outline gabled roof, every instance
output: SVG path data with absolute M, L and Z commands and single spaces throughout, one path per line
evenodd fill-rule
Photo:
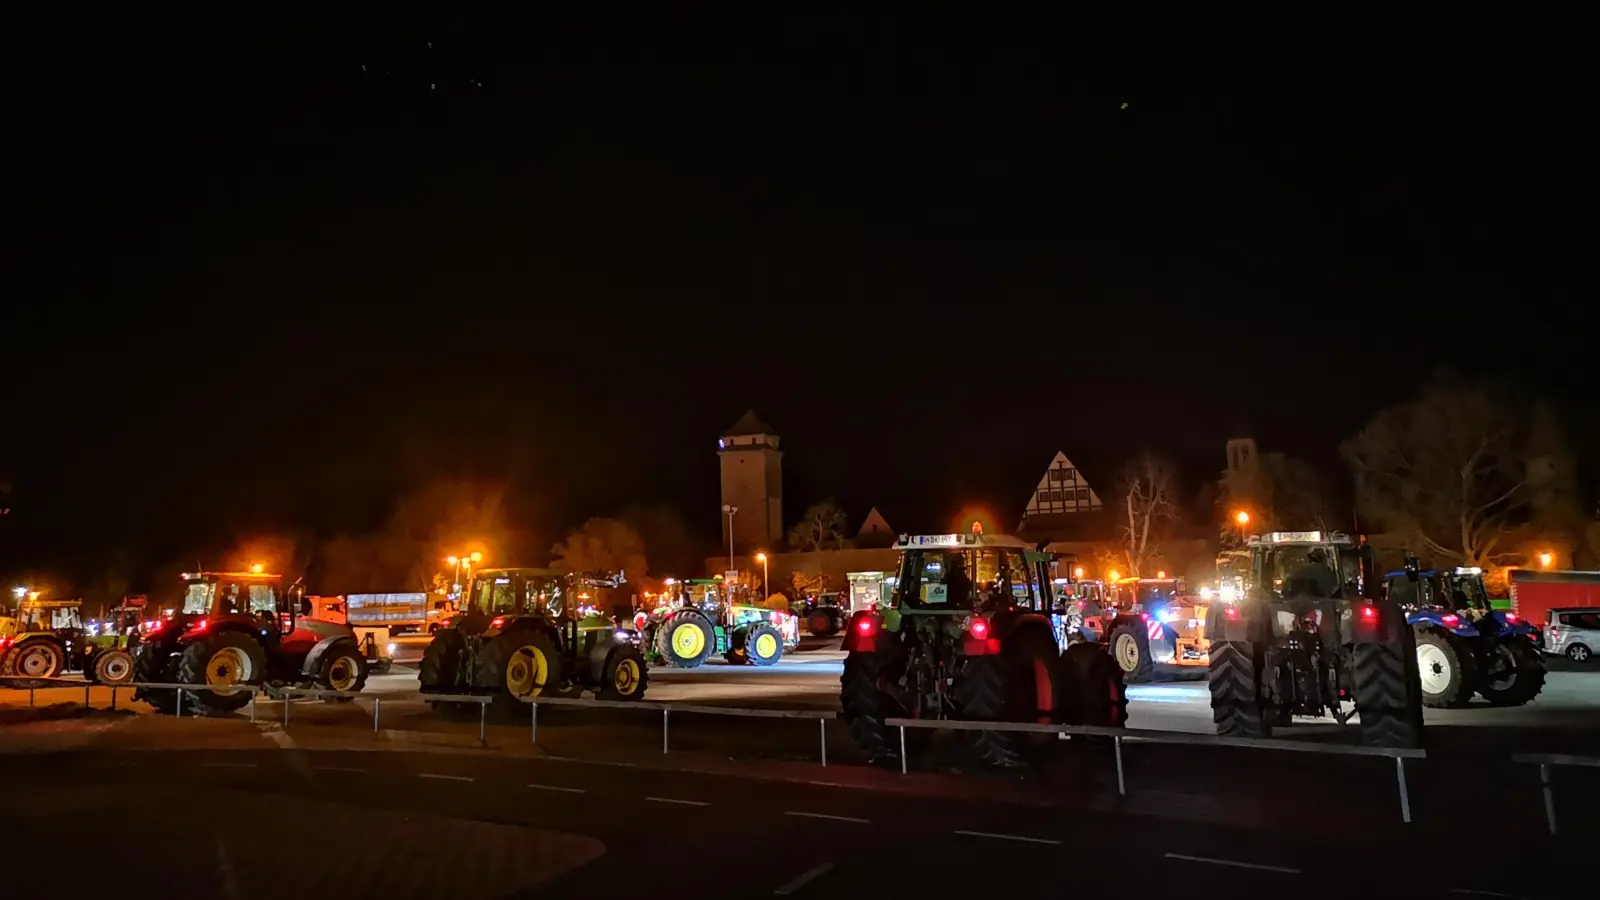
M 891 535 L 895 534 L 886 520 L 876 507 L 872 507 L 858 531 L 858 537 L 867 534 L 886 534 Z
M 757 417 L 753 410 L 748 410 L 745 414 L 724 433 L 725 437 L 756 435 L 775 435 L 776 433 L 773 429 Z
M 1024 513 L 1024 520 L 1041 516 L 1081 514 L 1100 511 L 1102 507 L 1101 499 L 1070 460 L 1062 452 L 1058 451 L 1027 502 Z

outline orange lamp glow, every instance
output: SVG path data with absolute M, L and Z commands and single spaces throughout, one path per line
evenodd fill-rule
M 1246 511 L 1240 510 L 1234 514 L 1234 521 L 1241 526 L 1248 525 L 1251 520 L 1250 514 Z

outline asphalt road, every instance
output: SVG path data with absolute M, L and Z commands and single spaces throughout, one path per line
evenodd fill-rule
M 461 897 L 583 897 L 644 893 L 657 896 L 792 897 L 883 896 L 972 897 L 996 891 L 1050 896 L 1063 890 L 1142 895 L 1203 890 L 1222 896 L 1347 897 L 1354 893 L 1429 898 L 1592 896 L 1592 887 L 1552 883 L 1551 877 L 1580 876 L 1579 867 L 1550 863 L 1576 850 L 1546 843 L 1524 846 L 1489 838 L 1499 863 L 1469 860 L 1470 840 L 1435 847 L 1436 865 L 1384 832 L 1348 831 L 1332 837 L 984 800 L 980 797 L 923 796 L 824 781 L 805 783 L 554 761 L 411 752 L 276 751 L 86 752 L 27 758 L 29 775 L 0 795 L 0 817 L 29 825 L 8 832 L 8 854 L 13 861 L 59 859 L 63 839 L 110 835 L 95 817 L 117 809 L 116 820 L 137 828 L 92 844 L 93 869 L 111 879 L 93 892 L 158 877 L 163 900 Z M 62 896 L 62 868 L 13 864 L 6 873 L 8 896 Z

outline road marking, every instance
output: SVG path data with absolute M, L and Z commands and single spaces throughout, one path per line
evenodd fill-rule
M 281 730 L 265 731 L 268 738 L 278 745 L 281 749 L 292 750 L 297 749 L 297 744 L 287 733 Z
M 782 814 L 789 816 L 809 818 L 865 824 L 870 824 L 870 820 L 864 818 L 799 811 L 786 811 Z
M 1501 898 L 1501 900 L 1530 900 L 1521 896 L 1482 890 L 1451 888 L 1448 892 L 1455 894 L 1496 898 Z
M 793 893 L 810 882 L 830 871 L 833 867 L 833 863 L 823 863 L 801 874 L 773 891 L 774 895 L 788 895 Z
M 444 780 L 467 782 L 473 782 L 475 779 L 471 777 L 444 774 L 424 773 L 418 773 L 418 777 L 427 779 Z
M 586 793 L 585 789 L 560 786 L 537 784 L 528 784 L 527 787 L 532 789 L 559 792 L 581 794 Z
M 823 781 L 807 781 L 806 783 L 811 785 L 833 787 L 848 787 L 850 786 L 842 783 Z
M 236 763 L 214 762 L 204 762 L 199 764 L 200 767 L 209 768 L 246 768 L 251 769 L 256 768 L 256 764 L 252 763 Z
M 689 800 L 648 796 L 643 799 L 648 801 L 662 803 L 704 807 L 712 805 L 708 802 Z
M 1301 874 L 1301 869 L 1251 863 L 1223 859 L 1202 857 L 1168 852 L 1164 857 L 1169 859 L 1255 870 L 1277 872 L 1287 874 Z
M 314 768 L 319 771 L 353 773 L 364 773 L 366 770 L 362 768 L 331 766 L 315 766 Z
M 1034 837 L 963 830 L 957 830 L 953 833 L 969 836 L 1051 845 L 1060 845 L 1062 841 Z

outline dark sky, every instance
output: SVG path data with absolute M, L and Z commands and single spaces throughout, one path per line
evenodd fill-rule
M 957 20 L 596 17 L 569 10 L 501 20 L 261 7 L 200 17 L 113 5 L 55 4 L 9 30 L 4 453 L 13 493 L 0 564 L 34 565 L 126 545 L 166 553 L 192 540 L 296 524 L 325 534 L 368 526 L 400 492 L 430 477 L 510 480 L 526 527 L 551 534 L 635 500 L 675 505 L 709 536 L 716 531 L 715 436 L 749 407 L 784 434 L 789 511 L 833 495 L 859 516 L 873 503 L 928 519 L 975 500 L 1015 513 L 1056 448 L 1102 479 L 1141 447 L 1172 456 L 1196 486 L 1222 467 L 1222 440 L 1245 425 L 1267 446 L 1324 460 L 1382 404 L 1400 399 L 1437 364 L 1510 377 L 1569 406 L 1576 436 L 1589 443 L 1590 333 L 1577 310 L 1590 152 L 1572 42 L 1560 24 L 1447 15 L 1343 19 L 1330 8 L 1273 19 L 1172 19 L 1157 7 L 1113 18 L 1074 10 L 1008 18 L 969 9 Z

